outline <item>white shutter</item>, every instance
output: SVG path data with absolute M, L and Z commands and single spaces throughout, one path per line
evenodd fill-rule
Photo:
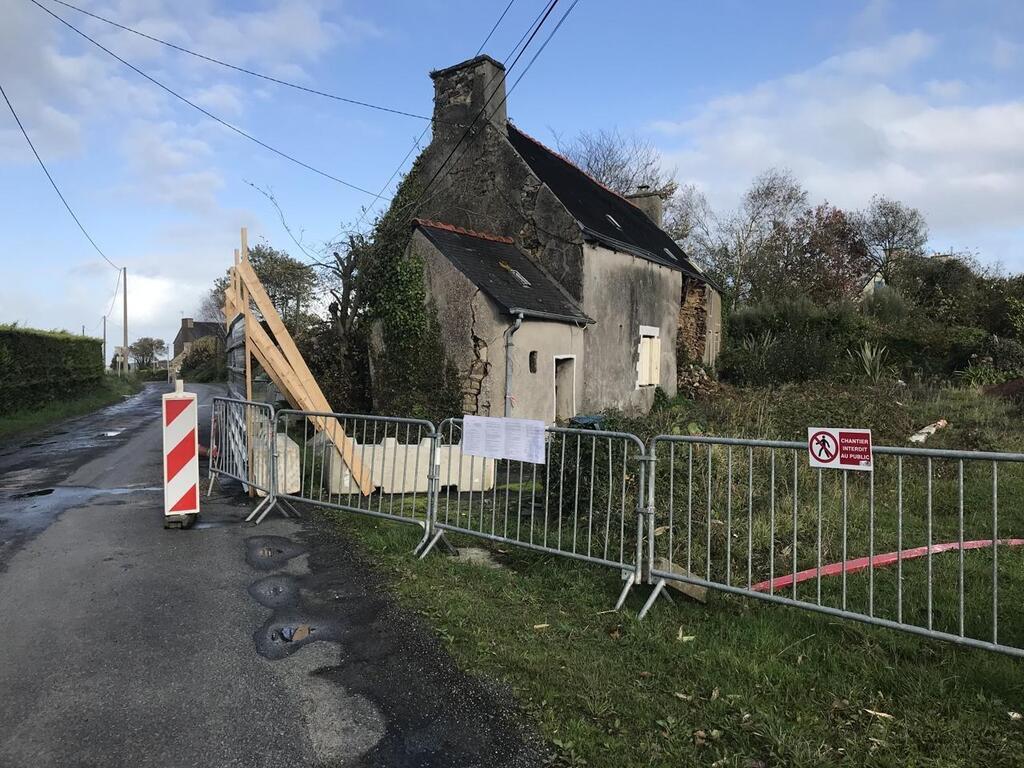
M 659 337 L 648 338 L 649 344 L 649 364 L 647 384 L 652 385 L 660 385 L 661 341 Z

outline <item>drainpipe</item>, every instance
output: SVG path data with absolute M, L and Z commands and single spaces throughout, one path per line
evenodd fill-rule
M 514 347 L 513 336 L 517 330 L 521 327 L 524 317 L 523 313 L 519 313 L 512 325 L 509 326 L 504 333 L 505 339 L 505 385 L 504 408 L 504 417 L 511 417 L 512 385 L 512 373 L 513 369 L 512 356 L 512 352 Z

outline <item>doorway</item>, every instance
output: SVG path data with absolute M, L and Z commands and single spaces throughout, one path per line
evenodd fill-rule
M 554 361 L 554 417 L 556 422 L 566 421 L 576 415 L 575 406 L 575 356 L 555 356 Z

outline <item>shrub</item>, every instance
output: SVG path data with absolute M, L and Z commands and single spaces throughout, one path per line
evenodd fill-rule
M 863 313 L 881 323 L 888 324 L 900 322 L 910 314 L 910 306 L 906 299 L 895 289 L 886 285 L 881 285 L 864 297 L 861 303 L 861 308 Z
M 776 384 L 847 375 L 850 365 L 847 351 L 859 345 L 866 332 L 866 323 L 849 303 L 820 307 L 805 299 L 796 299 L 757 305 L 740 309 L 732 315 L 729 327 L 730 343 L 719 358 L 719 368 L 723 377 L 735 383 L 751 385 Z
M 858 350 L 849 352 L 851 358 L 860 368 L 865 376 L 873 385 L 877 386 L 890 370 L 887 364 L 887 347 L 874 345 L 866 340 Z
M 103 376 L 102 343 L 99 339 L 74 335 L 62 332 L 49 332 L 11 326 L 0 326 L 0 415 L 21 410 L 34 410 L 55 401 L 72 399 L 92 391 L 100 385 Z
M 1014 339 L 996 336 L 990 336 L 985 345 L 986 356 L 991 358 L 993 366 L 1000 372 L 1016 374 L 1024 373 L 1024 344 Z
M 180 372 L 182 378 L 187 381 L 198 382 L 207 382 L 220 381 L 226 379 L 226 365 L 223 347 L 218 338 L 211 336 L 196 340 L 182 360 Z

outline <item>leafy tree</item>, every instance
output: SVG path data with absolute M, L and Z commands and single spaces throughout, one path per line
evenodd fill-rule
M 889 282 L 895 268 L 895 261 L 900 258 L 914 258 L 924 255 L 929 233 L 925 218 L 919 210 L 877 194 L 872 199 L 867 211 L 861 214 L 860 223 L 864 240 L 868 247 L 871 260 L 885 281 Z
M 751 300 L 758 302 L 784 297 L 804 296 L 821 305 L 854 298 L 859 294 L 864 276 L 870 266 L 867 248 L 854 217 L 840 209 L 825 203 L 813 208 L 804 209 L 790 219 L 777 222 L 771 234 L 753 256 L 748 271 Z
M 272 303 L 290 330 L 294 329 L 303 316 L 303 308 L 308 313 L 317 284 L 317 275 L 313 267 L 265 244 L 259 244 L 250 250 L 249 259 L 255 272 L 259 277 Z
M 311 266 L 265 244 L 260 244 L 250 249 L 249 260 L 275 308 L 281 316 L 283 321 L 292 333 L 302 333 L 312 322 L 310 309 L 314 303 L 319 280 L 316 270 Z M 225 322 L 223 313 L 224 292 L 230 281 L 226 274 L 217 278 L 210 290 L 201 300 L 196 314 L 199 320 Z
M 136 364 L 136 369 L 150 369 L 154 367 L 157 360 L 167 354 L 167 345 L 163 340 L 150 337 L 141 337 L 129 346 L 129 354 Z

